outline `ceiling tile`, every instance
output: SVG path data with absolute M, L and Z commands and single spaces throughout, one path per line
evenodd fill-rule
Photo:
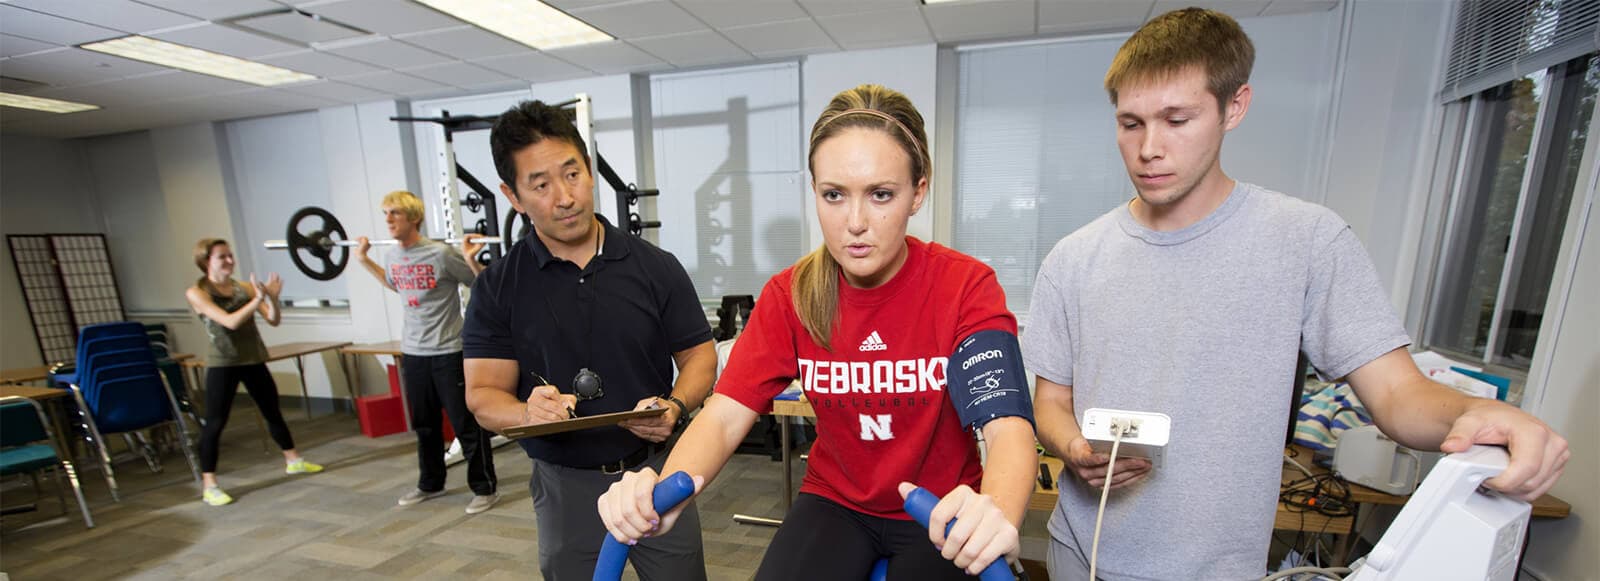
M 623 73 L 665 67 L 666 63 L 622 41 L 611 41 L 547 51 L 550 55 L 603 74 Z
M 556 80 L 591 76 L 593 72 L 547 55 L 538 53 L 525 54 L 491 58 L 478 60 L 475 64 L 521 79 L 532 81 Z
M 529 52 L 534 49 L 472 26 L 465 26 L 458 28 L 420 33 L 396 37 L 407 43 L 425 48 L 432 51 L 462 60 L 473 60 L 481 58 Z
M 285 5 L 269 0 L 138 0 L 142 3 L 208 20 L 220 20 L 250 14 L 282 9 Z
M 56 48 L 58 45 L 43 42 L 7 34 L 0 34 L 0 57 L 8 57 Z
M 107 108 L 124 108 L 159 101 L 188 98 L 204 95 L 232 92 L 250 89 L 253 85 L 199 74 L 179 71 L 161 73 L 87 85 L 41 91 L 36 95 L 52 98 L 97 104 Z
M 1043 2 L 1038 5 L 1038 27 L 1040 33 L 1082 32 L 1116 30 L 1133 30 L 1144 22 L 1154 4 L 1154 0 L 1092 0 L 1094 1 Z
M 1000 1 L 930 5 L 922 7 L 928 23 L 938 41 L 943 42 L 977 39 L 992 39 L 1032 35 L 1036 32 L 1034 0 L 998 0 Z
M 704 31 L 634 40 L 631 44 L 661 59 L 678 66 L 689 66 L 718 63 L 727 63 L 751 60 L 751 55 L 716 32 Z
M 10 129 L 14 123 L 31 120 L 49 118 L 61 114 L 19 108 L 5 107 L 0 107 L 0 129 Z
M 719 29 L 783 21 L 810 17 L 794 0 L 675 0 L 677 4 L 707 24 Z
M 453 62 L 445 64 L 411 69 L 406 70 L 407 74 L 435 82 L 461 87 L 470 87 L 506 81 L 507 77 L 503 74 L 470 64 L 462 62 Z
M 62 45 L 72 45 L 124 36 L 122 32 L 49 15 L 5 4 L 0 4 L 0 32 L 30 39 Z
M 11 5 L 46 13 L 80 22 L 132 33 L 140 33 L 198 22 L 195 18 L 127 0 L 8 0 Z
M 816 18 L 823 28 L 844 49 L 860 49 L 929 42 L 933 42 L 933 38 L 917 6 L 909 6 L 901 8 L 864 13 Z
M 345 24 L 380 34 L 394 35 L 429 30 L 458 27 L 465 23 L 410 0 L 340 0 L 329 2 L 321 2 L 300 5 L 299 9 L 330 18 Z
M 368 42 L 325 49 L 323 51 L 378 66 L 393 69 L 411 68 L 449 62 L 450 58 L 395 40 L 384 39 L 373 42 Z
M 573 9 L 584 8 L 628 2 L 632 0 L 543 0 L 545 3 L 565 11 Z
M 918 2 L 908 2 L 904 0 L 797 0 L 810 15 L 817 18 L 878 11 L 896 8 L 904 8 L 910 6 L 915 6 Z
M 354 75 L 379 71 L 380 68 L 327 53 L 306 50 L 302 52 L 262 59 L 261 62 L 326 78 Z
M 215 24 L 206 24 L 152 35 L 152 37 L 174 43 L 246 59 L 257 59 L 264 56 L 299 51 L 308 47 L 283 42 L 248 32 Z
M 405 94 L 420 91 L 451 89 L 449 86 L 394 71 L 386 71 L 377 73 L 347 77 L 338 80 L 346 83 L 393 94 Z
M 840 49 L 813 20 L 806 18 L 796 20 L 725 29 L 721 31 L 723 35 L 758 57 L 769 58 L 833 51 Z
M 167 68 L 75 48 L 64 48 L 11 58 L 0 63 L 0 72 L 7 76 L 29 80 L 56 86 L 70 86 L 167 71 Z
M 233 20 L 233 25 L 279 37 L 305 45 L 366 36 L 366 32 L 341 25 L 332 20 L 312 18 L 304 13 L 286 9 L 280 12 Z
M 383 100 L 391 96 L 388 94 L 361 87 L 335 81 L 319 81 L 308 83 L 304 83 L 282 88 L 284 92 L 310 96 L 343 103 L 359 103 Z
M 1158 0 L 1149 17 L 1153 18 L 1167 12 L 1193 6 L 1210 9 L 1225 13 L 1236 19 L 1257 17 L 1267 7 L 1271 0 Z
M 619 39 L 638 38 L 705 30 L 706 26 L 693 16 L 668 0 L 646 0 L 591 8 L 569 10 L 570 14 Z
M 1275 0 L 1261 12 L 1260 16 L 1270 16 L 1317 12 L 1330 10 L 1338 6 L 1338 0 Z
M 500 92 L 516 90 L 528 90 L 530 82 L 520 79 L 508 79 L 508 80 L 497 82 L 478 85 L 473 85 L 466 87 L 474 92 L 485 93 Z
M 0 75 L 0 91 L 8 92 L 18 94 L 32 94 L 42 90 L 46 90 L 52 88 L 52 86 L 44 83 Z M 4 72 L 1 68 L 0 72 Z

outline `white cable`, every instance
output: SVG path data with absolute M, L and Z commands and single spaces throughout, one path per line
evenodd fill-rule
M 1281 579 L 1287 579 L 1304 574 L 1315 574 L 1324 579 L 1331 579 L 1338 580 L 1343 578 L 1341 576 L 1351 572 L 1351 568 L 1341 567 L 1331 567 L 1327 568 L 1311 567 L 1294 567 L 1296 568 L 1286 569 L 1263 577 L 1261 581 L 1275 581 Z
M 1091 581 L 1096 580 L 1098 546 L 1103 515 L 1112 482 L 1115 462 L 1123 431 L 1123 426 L 1113 424 L 1112 431 L 1114 437 L 1101 497 L 1098 509 L 1092 547 L 1089 577 Z

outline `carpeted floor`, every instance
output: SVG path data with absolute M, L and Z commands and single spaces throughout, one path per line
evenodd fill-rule
M 306 420 L 300 410 L 285 410 L 299 448 L 306 457 L 327 467 L 323 474 L 287 477 L 278 450 L 264 451 L 252 406 L 240 405 L 225 434 L 218 479 L 237 502 L 224 508 L 204 505 L 181 455 L 167 455 L 164 473 L 151 473 L 142 461 L 132 460 L 115 465 L 123 501 L 114 504 L 98 468 L 79 465 L 97 528 L 86 530 L 68 494 L 69 512 L 63 518 L 52 480 L 46 475 L 38 511 L 6 516 L 0 523 L 0 570 L 16 581 L 43 579 L 318 579 L 525 579 L 538 578 L 535 521 L 526 485 L 532 465 L 514 443 L 500 447 L 495 457 L 503 498 L 488 512 L 468 517 L 463 510 L 471 495 L 462 476 L 463 464 L 451 466 L 448 495 L 402 509 L 394 501 L 416 484 L 414 438 L 407 432 L 373 440 L 361 435 L 354 416 L 338 413 Z M 733 513 L 781 517 L 781 464 L 759 455 L 738 454 L 699 500 L 708 571 L 712 579 L 750 579 L 775 529 L 733 523 Z M 1034 512 L 1025 525 L 1024 557 L 1043 559 L 1045 513 Z M 35 491 L 12 483 L 1 493 L 6 506 L 32 502 Z M 796 461 L 796 484 L 802 469 Z

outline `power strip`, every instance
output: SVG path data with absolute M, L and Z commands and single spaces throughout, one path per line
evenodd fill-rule
M 1126 426 L 1118 450 L 1118 458 L 1135 457 L 1148 459 L 1155 468 L 1162 467 L 1164 459 L 1164 448 L 1168 444 L 1171 433 L 1171 418 L 1166 414 L 1151 412 L 1139 412 L 1099 408 L 1092 408 L 1085 411 L 1083 421 L 1080 425 L 1083 436 L 1095 452 L 1109 455 L 1114 438 L 1113 426 Z

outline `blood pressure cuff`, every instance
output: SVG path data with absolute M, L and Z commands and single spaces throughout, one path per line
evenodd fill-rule
M 981 428 L 995 418 L 1013 416 L 1026 419 L 1030 424 L 1034 424 L 1033 411 L 1018 340 L 1014 333 L 996 330 L 988 330 L 975 333 L 960 342 L 955 354 L 950 358 L 947 369 L 947 391 L 964 428 Z

